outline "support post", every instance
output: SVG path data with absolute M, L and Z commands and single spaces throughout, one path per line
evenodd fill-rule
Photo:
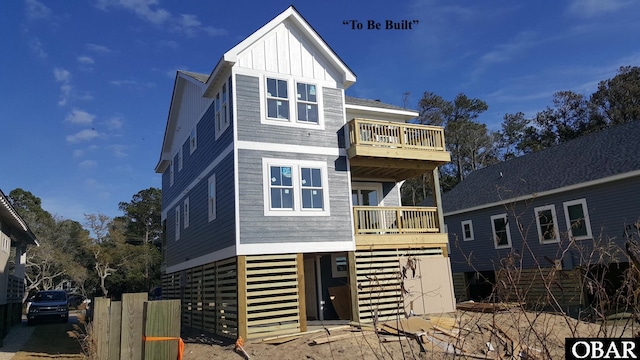
M 238 335 L 244 339 L 248 339 L 248 325 L 247 320 L 248 315 L 247 306 L 247 277 L 246 275 L 247 263 L 245 255 L 239 255 L 237 258 L 237 302 L 238 310 L 237 308 Z
M 429 176 L 433 187 L 433 199 L 434 203 L 437 208 L 439 233 L 445 233 L 444 224 L 444 220 L 442 204 L 440 189 L 439 178 L 439 172 L 438 167 L 435 167 Z
M 299 316 L 300 332 L 307 332 L 306 304 L 305 281 L 304 270 L 304 255 L 301 253 L 297 253 L 297 266 L 298 292 Z
M 356 260 L 355 251 L 350 251 L 352 252 L 348 252 L 348 266 L 349 286 L 350 290 L 351 310 L 351 320 L 355 322 L 360 322 L 359 312 L 358 295 L 358 288 L 356 268 Z

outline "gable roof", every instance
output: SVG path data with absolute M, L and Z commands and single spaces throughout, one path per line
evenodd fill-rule
M 208 79 L 209 79 L 209 75 L 205 74 L 192 72 L 183 70 L 178 70 L 178 72 L 188 76 L 202 83 L 206 84 Z
M 477 208 L 486 207 L 516 200 L 520 198 L 535 195 L 541 196 L 556 189 L 579 185 L 625 174 L 631 176 L 640 175 L 640 120 L 638 120 L 575 139 L 534 153 L 519 157 L 472 172 L 464 181 L 442 196 L 443 209 L 446 215 L 471 211 Z
M 371 107 L 394 110 L 411 111 L 411 110 L 390 104 L 384 103 L 379 100 L 374 100 L 357 98 L 349 96 L 345 96 L 345 104 L 348 105 L 364 106 Z
M 17 231 L 11 233 L 17 239 L 27 244 L 38 245 L 37 239 L 26 223 L 12 205 L 4 193 L 0 189 L 0 220 L 10 225 L 10 226 Z

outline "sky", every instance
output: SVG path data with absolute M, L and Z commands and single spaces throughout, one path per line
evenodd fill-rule
M 357 81 L 345 94 L 403 106 L 404 93 L 409 93 L 405 106 L 415 108 L 425 90 L 451 100 L 459 93 L 486 101 L 490 109 L 478 119 L 498 131 L 504 114 L 521 111 L 530 116 L 550 105 L 553 92 L 569 90 L 588 95 L 595 91 L 599 81 L 613 77 L 620 66 L 640 66 L 640 2 L 635 0 L 542 0 L 538 1 L 482 0 L 334 1 L 245 1 L 93 0 L 82 1 L 8 0 L 0 2 L 0 153 L 2 157 L 0 188 L 7 194 L 16 187 L 24 189 L 41 198 L 43 208 L 59 218 L 84 222 L 84 214 L 102 213 L 112 217 L 121 215 L 117 203 L 130 201 L 139 190 L 161 186 L 161 176 L 153 171 L 159 158 L 176 73 L 178 69 L 209 74 L 223 54 L 292 4 L 356 75 Z M 398 24 L 399 29 L 386 29 L 387 21 Z

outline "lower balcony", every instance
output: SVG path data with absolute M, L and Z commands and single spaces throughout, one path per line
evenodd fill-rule
M 411 247 L 422 247 L 429 246 L 446 248 L 448 241 L 447 234 L 441 232 L 438 219 L 438 209 L 434 207 L 389 207 L 367 206 L 353 206 L 356 247 L 363 248 L 380 247 L 378 248 L 393 247 L 401 245 Z

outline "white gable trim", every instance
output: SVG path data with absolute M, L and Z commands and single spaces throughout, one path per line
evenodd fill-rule
M 450 216 L 498 206 L 541 197 L 579 189 L 625 179 L 640 176 L 640 170 L 636 170 L 634 171 L 615 175 L 599 179 L 554 189 L 538 193 L 512 198 L 505 200 L 481 205 L 465 209 L 445 213 L 444 216 Z

